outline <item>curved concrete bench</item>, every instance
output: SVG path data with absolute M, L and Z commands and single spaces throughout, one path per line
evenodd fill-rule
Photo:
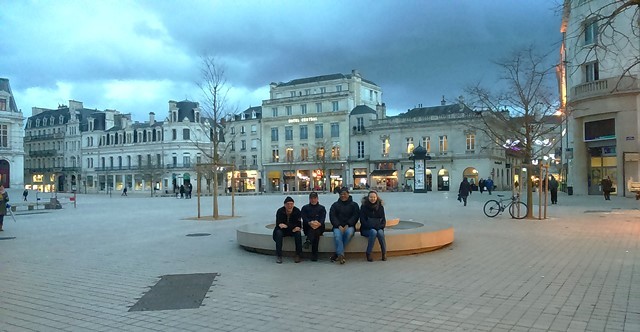
M 387 256 L 407 255 L 426 252 L 439 249 L 452 243 L 454 239 L 454 230 L 451 225 L 434 222 L 427 223 L 408 221 L 400 221 L 393 226 L 388 223 L 389 226 L 385 228 L 385 237 L 387 248 Z M 271 255 L 275 255 L 275 243 L 272 238 L 274 224 L 267 225 L 245 225 L 237 228 L 237 240 L 239 245 L 247 251 Z M 368 239 L 356 232 L 352 240 L 345 249 L 347 257 L 358 254 L 364 257 Z M 321 238 L 319 244 L 319 253 L 323 256 L 329 256 L 335 252 L 334 238 L 329 222 L 325 226 L 327 230 Z M 289 256 L 295 254 L 295 245 L 292 237 L 284 237 L 283 254 Z M 380 248 L 377 239 L 373 252 L 375 257 L 380 255 Z M 311 250 L 304 250 L 305 257 L 309 254 Z

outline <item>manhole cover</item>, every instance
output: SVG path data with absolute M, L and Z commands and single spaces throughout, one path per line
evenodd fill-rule
M 140 298 L 137 303 L 130 307 L 129 312 L 136 311 L 177 310 L 175 309 L 191 309 L 200 307 L 204 299 L 218 273 L 197 273 L 194 274 L 165 275 Z
M 212 234 L 208 233 L 190 233 L 192 234 L 188 234 L 185 236 L 192 237 L 209 236 Z
M 14 239 L 17 237 L 0 237 L 0 240 L 7 240 Z

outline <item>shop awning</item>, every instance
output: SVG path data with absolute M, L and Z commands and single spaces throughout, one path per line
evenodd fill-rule
M 374 177 L 396 177 L 396 170 L 375 170 L 371 172 L 371 176 Z
M 279 178 L 281 177 L 280 172 L 281 171 L 269 171 L 268 174 L 268 178 Z

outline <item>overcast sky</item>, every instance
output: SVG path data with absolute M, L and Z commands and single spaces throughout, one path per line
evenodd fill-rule
M 258 105 L 269 96 L 269 83 L 335 73 L 350 73 L 353 68 L 381 87 L 389 113 L 396 114 L 420 104 L 427 106 L 439 105 L 443 95 L 450 102 L 463 93 L 464 87 L 478 82 L 489 87 L 498 83 L 497 67 L 492 63 L 516 49 L 532 45 L 556 61 L 561 38 L 558 0 L 306 0 L 144 1 L 115 1 L 68 0 L 32 1 L 3 1 L 0 13 L 0 77 L 9 78 L 17 104 L 27 118 L 33 107 L 55 108 L 71 99 L 83 102 L 86 108 L 115 109 L 123 113 L 132 113 L 134 120 L 145 121 L 151 111 L 161 120 L 167 116 L 169 100 L 201 101 L 202 95 L 196 84 L 201 80 L 199 68 L 203 54 L 214 55 L 225 68 L 230 91 L 227 103 L 241 110 Z

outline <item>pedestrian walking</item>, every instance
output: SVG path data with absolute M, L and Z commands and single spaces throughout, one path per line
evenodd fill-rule
M 301 211 L 296 207 L 293 199 L 289 196 L 287 196 L 284 201 L 284 206 L 279 208 L 276 213 L 276 221 L 273 233 L 273 239 L 276 244 L 276 263 L 281 264 L 282 262 L 282 253 L 283 237 L 290 236 L 294 237 L 296 254 L 294 258 L 294 262 L 297 263 L 301 262 L 302 249 L 301 230 Z
M 318 261 L 318 249 L 320 237 L 323 235 L 325 229 L 326 209 L 323 205 L 319 204 L 318 194 L 312 191 L 309 195 L 309 203 L 302 207 L 301 211 L 303 230 L 307 238 L 302 248 L 307 248 L 311 245 L 312 252 L 311 261 Z
M 482 194 L 485 189 L 485 180 L 481 178 L 478 183 L 480 193 Z
M 551 197 L 551 204 L 557 204 L 558 183 L 554 176 L 552 175 L 551 175 L 548 183 L 550 195 Z
M 363 197 L 360 209 L 360 231 L 361 235 L 368 238 L 368 244 L 365 252 L 367 261 L 372 262 L 373 260 L 371 254 L 377 237 L 381 250 L 382 260 L 386 262 L 386 245 L 384 229 L 386 224 L 386 218 L 382 198 L 381 200 L 376 191 L 370 191 L 367 196 Z
M 27 201 L 27 199 L 29 192 L 26 188 L 23 192 L 23 201 Z
M 181 199 L 184 198 L 185 192 L 185 187 L 184 185 L 180 185 L 179 191 L 180 193 L 180 197 Z
M 491 195 L 494 188 L 494 183 L 492 179 L 493 178 L 487 178 L 484 182 L 486 189 L 487 190 L 489 195 Z
M 123 189 L 121 196 L 128 196 L 127 193 L 127 189 L 126 185 Z
M 471 188 L 470 183 L 469 183 L 467 178 L 465 176 L 464 178 L 461 182 L 459 187 L 459 191 L 458 196 L 459 194 L 459 200 L 463 201 L 465 207 L 467 204 L 467 199 L 469 195 Z
M 8 194 L 5 190 L 4 186 L 0 185 L 0 231 L 3 231 L 3 223 L 4 217 L 7 212 L 7 204 L 9 200 L 9 198 Z
M 602 179 L 601 183 L 601 187 L 604 195 L 605 200 L 610 200 L 610 194 L 613 190 L 613 185 L 611 180 L 609 176 L 607 176 L 607 178 Z

